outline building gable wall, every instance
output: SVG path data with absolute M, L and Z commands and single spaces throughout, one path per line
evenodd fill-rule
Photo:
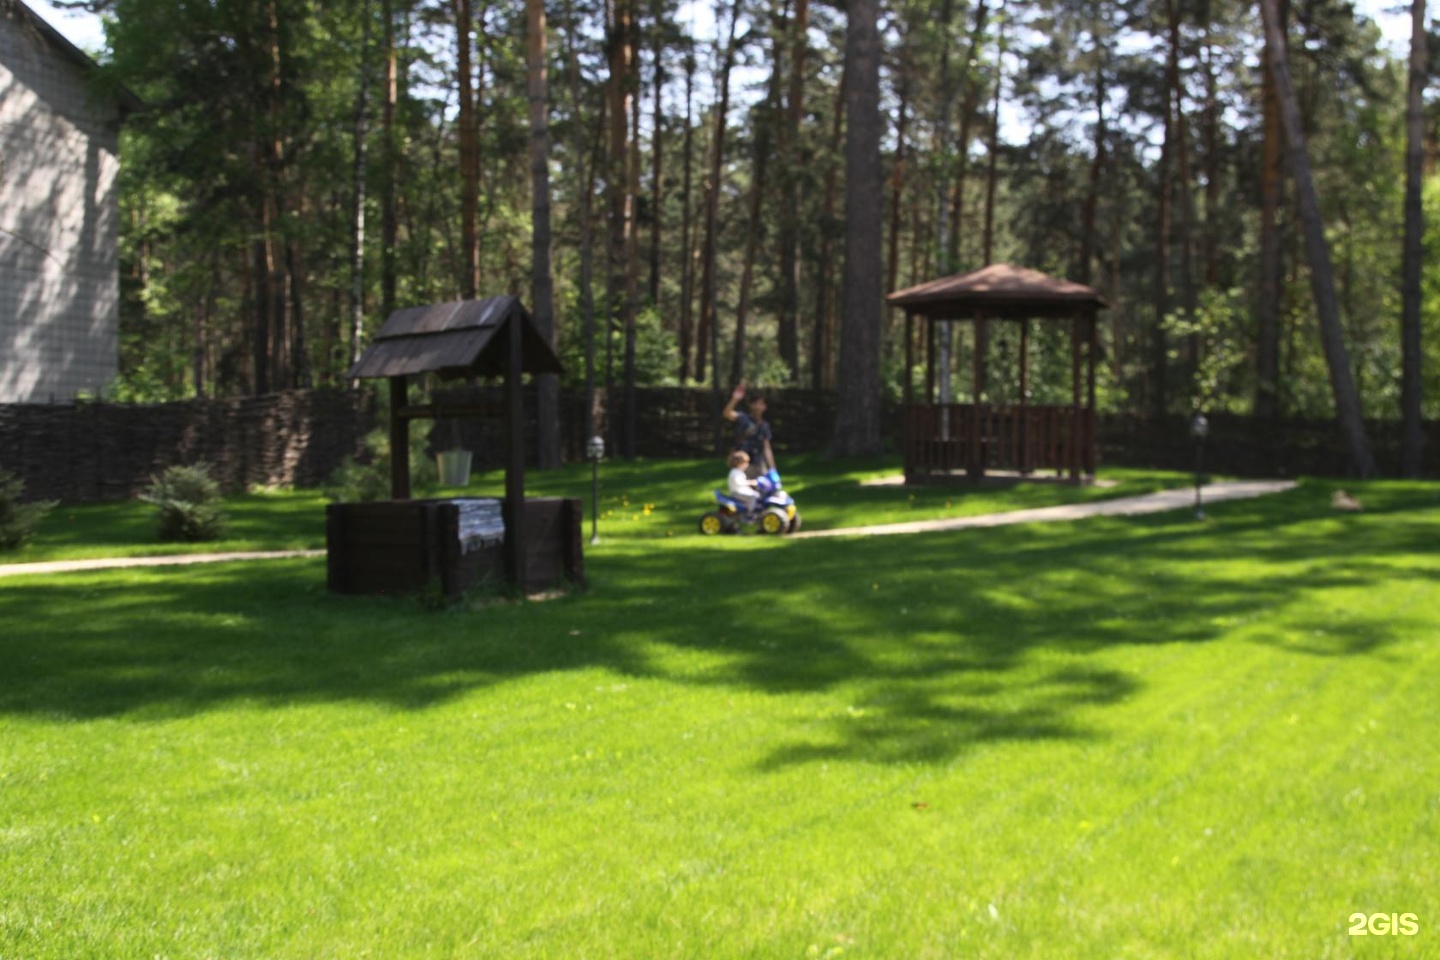
M 0 13 L 0 402 L 65 402 L 83 392 L 97 393 L 116 376 L 118 364 L 118 198 L 117 193 L 119 109 L 92 95 L 87 68 L 60 50 L 23 15 Z

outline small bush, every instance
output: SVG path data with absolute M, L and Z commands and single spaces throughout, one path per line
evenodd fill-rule
M 140 499 L 157 506 L 158 536 L 164 541 L 201 541 L 218 539 L 225 528 L 220 489 L 204 464 L 170 467 L 155 479 Z
M 373 431 L 364 439 L 369 461 L 362 463 L 351 457 L 346 457 L 328 479 L 325 488 L 325 494 L 332 502 L 369 502 L 389 499 L 391 495 L 390 445 L 388 432 L 382 429 Z M 433 489 L 438 483 L 438 469 L 435 458 L 428 453 L 429 431 L 411 428 L 409 440 L 409 460 L 412 492 L 421 493 Z
M 8 551 L 17 549 L 31 539 L 37 526 L 56 505 L 56 501 L 37 501 L 25 503 L 20 502 L 24 487 L 24 482 L 7 471 L 0 469 L 0 550 Z
M 390 482 L 387 463 L 373 461 L 364 465 L 348 455 L 328 479 L 325 491 L 327 498 L 335 502 L 368 502 L 388 499 L 390 491 Z

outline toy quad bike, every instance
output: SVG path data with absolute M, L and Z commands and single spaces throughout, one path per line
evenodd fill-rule
M 773 469 L 756 478 L 755 483 L 758 494 L 753 508 L 748 509 L 743 501 L 722 490 L 714 490 L 717 508 L 704 514 L 699 521 L 699 532 L 708 535 L 737 533 L 745 525 L 754 525 L 758 532 L 770 534 L 794 533 L 800 529 L 801 517 L 794 500 L 783 488 L 778 472 Z

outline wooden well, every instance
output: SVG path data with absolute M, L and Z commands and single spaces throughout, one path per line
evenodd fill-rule
M 386 378 L 389 383 L 392 500 L 382 502 L 332 504 L 327 511 L 328 584 L 333 591 L 348 593 L 403 593 L 417 591 L 436 581 L 447 595 L 455 596 L 487 579 L 497 579 L 531 592 L 564 582 L 584 583 L 580 504 L 578 500 L 525 499 L 522 374 L 561 373 L 560 361 L 517 297 L 507 296 L 402 309 L 389 316 L 369 349 L 350 372 L 350 378 Z M 408 448 L 410 422 L 417 419 L 472 417 L 498 415 L 504 423 L 505 487 L 503 497 L 493 498 L 503 519 L 503 538 L 480 542 L 463 534 L 464 504 L 478 499 L 412 500 Z M 412 406 L 408 399 L 409 378 L 426 373 L 449 379 L 500 375 L 504 382 L 504 402 L 496 407 L 436 403 Z

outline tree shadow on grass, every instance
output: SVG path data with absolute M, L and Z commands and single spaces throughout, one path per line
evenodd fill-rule
M 188 715 L 237 703 L 373 702 L 418 710 L 485 689 L 504 697 L 507 681 L 539 674 L 593 669 L 696 686 L 745 689 L 827 705 L 795 720 L 785 741 L 768 745 L 767 769 L 822 760 L 941 764 L 984 742 L 1095 737 L 1094 711 L 1134 697 L 1140 682 L 1089 657 L 1117 646 L 1211 643 L 1244 623 L 1254 639 L 1302 654 L 1379 656 L 1400 631 L 1415 628 L 1380 611 L 1358 610 L 1342 624 L 1320 621 L 1309 605 L 1326 591 L 1432 579 L 1434 566 L 1408 567 L 1395 559 L 1433 553 L 1440 511 L 1404 515 L 1401 497 L 1393 512 L 1334 518 L 1326 494 L 1318 490 L 1215 507 L 1209 524 L 1173 515 L 894 537 L 745 543 L 721 550 L 702 540 L 594 557 L 591 592 L 549 602 L 431 612 L 412 599 L 338 597 L 325 593 L 321 561 L 288 561 L 24 578 L 0 584 L 0 712 L 79 720 L 112 717 L 146 720 Z

